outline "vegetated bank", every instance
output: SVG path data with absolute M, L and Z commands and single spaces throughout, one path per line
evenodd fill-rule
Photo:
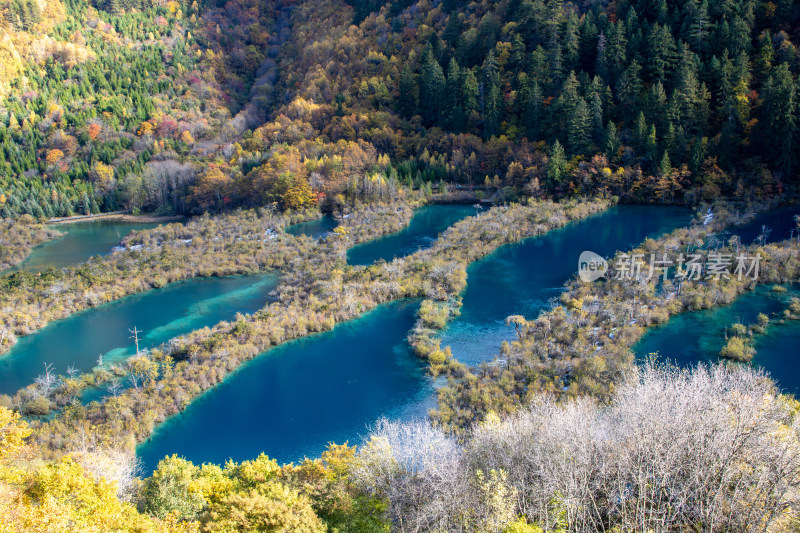
M 23 271 L 0 277 L 0 330 L 6 333 L 0 346 L 0 352 L 7 350 L 14 342 L 15 336 L 29 334 L 53 320 L 64 318 L 75 312 L 145 290 L 162 287 L 172 282 L 196 277 L 219 276 L 254 273 L 281 267 L 313 244 L 279 233 L 280 229 L 293 219 L 306 219 L 313 214 L 305 212 L 292 215 L 276 215 L 267 211 L 243 211 L 216 217 L 201 217 L 184 224 L 172 224 L 128 235 L 124 241 L 125 249 L 108 256 L 92 258 L 89 262 L 65 269 L 48 269 L 36 275 Z
M 150 222 L 122 222 L 111 220 L 101 219 L 94 221 L 78 221 L 67 224 L 59 224 L 51 227 L 58 230 L 63 236 L 48 242 L 44 243 L 33 249 L 25 260 L 12 269 L 12 271 L 26 271 L 36 275 L 49 268 L 59 269 L 76 266 L 87 261 L 94 256 L 110 255 L 117 250 L 123 238 L 134 231 L 154 228 L 158 223 Z
M 182 409 L 205 390 L 222 380 L 232 370 L 270 347 L 312 332 L 330 330 L 336 323 L 354 318 L 383 302 L 408 297 L 446 298 L 464 288 L 466 264 L 489 253 L 502 244 L 537 234 L 607 208 L 610 202 L 600 199 L 586 202 L 571 201 L 560 204 L 548 201 L 533 201 L 524 206 L 495 207 L 482 215 L 478 223 L 473 216 L 460 222 L 449 230 L 429 249 L 391 263 L 380 263 L 367 267 L 347 267 L 345 257 L 346 249 L 353 243 L 398 219 L 396 209 L 374 204 L 360 216 L 347 218 L 348 228 L 337 232 L 337 237 L 320 241 L 315 254 L 310 254 L 287 270 L 278 289 L 278 301 L 250 316 L 244 316 L 233 323 L 224 322 L 212 328 L 194 332 L 171 344 L 167 351 L 156 350 L 130 367 L 140 385 L 90 407 L 67 405 L 60 416 L 48 422 L 36 423 L 35 440 L 45 448 L 59 454 L 73 447 L 76 434 L 91 435 L 97 444 L 128 447 L 147 437 L 158 423 Z
M 619 205 L 590 217 L 578 220 L 538 238 L 532 238 L 502 247 L 492 254 L 469 266 L 467 287 L 461 293 L 447 302 L 427 301 L 420 310 L 420 320 L 411 335 L 412 342 L 423 350 L 451 350 L 453 357 L 462 363 L 474 365 L 493 356 L 503 340 L 509 339 L 514 332 L 504 320 L 511 314 L 534 315 L 549 308 L 558 297 L 564 285 L 575 273 L 577 260 L 582 252 L 587 250 L 606 255 L 640 242 L 647 236 L 653 237 L 687 224 L 693 217 L 691 210 L 676 207 Z
M 33 248 L 43 243 L 60 237 L 62 233 L 35 222 L 32 216 L 23 216 L 16 219 L 0 219 L 0 273 L 24 261 L 29 255 Z M 3 343 L 0 339 L 0 348 Z
M 800 334 L 800 293 L 791 285 L 758 286 L 755 290 L 741 294 L 731 304 L 687 313 L 671 317 L 667 323 L 651 328 L 633 348 L 639 362 L 656 352 L 659 357 L 682 367 L 727 360 L 751 364 L 764 369 L 784 392 L 794 394 L 800 393 L 800 375 L 797 371 L 797 358 L 791 357 L 790 353 Z
M 637 247 L 612 258 L 606 280 L 587 284 L 574 278 L 561 297 L 561 305 L 530 320 L 517 315 L 508 318 L 517 328 L 517 340 L 502 345 L 498 360 L 475 369 L 457 368 L 447 386 L 440 390 L 439 408 L 434 418 L 446 426 L 462 430 L 477 423 L 491 413 L 512 413 L 543 392 L 568 397 L 587 395 L 602 398 L 612 393 L 615 385 L 635 362 L 631 349 L 649 325 L 664 322 L 672 315 L 688 310 L 706 308 L 730 302 L 738 295 L 762 283 L 781 284 L 800 279 L 800 250 L 796 240 L 742 246 L 736 238 L 729 241 L 718 238 L 716 233 L 734 220 L 717 210 L 717 219 L 711 224 L 679 229 L 658 239 L 648 239 Z M 619 269 L 626 259 L 636 254 L 648 259 L 652 253 L 658 258 L 677 256 L 688 251 L 703 253 L 760 256 L 760 269 L 756 280 L 746 276 L 710 276 L 704 261 L 700 280 L 673 278 L 664 281 L 660 275 L 648 276 L 647 267 L 627 279 Z
M 72 402 L 82 387 L 104 382 L 115 375 L 124 374 L 126 359 L 137 354 L 137 350 L 144 352 L 182 334 L 225 320 L 231 320 L 239 313 L 253 312 L 263 307 L 270 299 L 270 290 L 280 282 L 277 274 L 254 274 L 254 275 L 217 278 L 199 278 L 173 283 L 164 288 L 137 294 L 77 313 L 65 319 L 53 322 L 34 334 L 24 337 L 0 358 L 0 399 L 5 394 L 12 394 L 36 382 L 36 387 L 11 404 L 25 414 L 47 410 L 49 393 L 59 382 L 58 375 L 73 379 L 77 387 L 64 389 L 63 394 Z
M 51 270 L 41 276 L 27 278 L 33 282 L 17 291 L 30 295 L 31 307 L 41 297 L 36 289 L 41 278 L 51 275 L 56 279 L 45 279 L 44 284 L 52 283 L 60 288 L 49 302 L 56 304 L 55 310 L 63 309 L 58 303 L 58 294 L 72 298 L 76 306 L 87 306 L 98 302 L 90 298 L 105 285 L 114 295 L 125 296 L 122 290 L 128 288 L 143 290 L 163 286 L 186 275 L 219 275 L 231 273 L 255 273 L 277 268 L 302 270 L 318 254 L 324 255 L 332 248 L 306 236 L 294 237 L 281 232 L 283 218 L 248 210 L 219 218 L 203 217 L 186 225 L 172 224 L 130 236 L 126 241 L 127 253 L 116 254 L 107 260 L 126 273 L 117 279 L 110 273 L 102 273 L 102 258 L 60 274 Z M 392 205 L 357 203 L 344 218 L 336 234 L 345 242 L 355 242 L 398 230 L 409 222 L 415 207 L 425 198 L 410 192 L 406 200 L 398 196 Z M 97 386 L 114 378 L 104 368 L 98 367 L 89 375 L 62 376 L 60 387 L 47 387 L 48 393 L 44 395 L 37 384 L 17 393 L 11 401 L 12 405 L 22 406 L 48 396 L 55 406 L 69 404 L 86 386 Z M 76 296 L 66 293 L 57 278 L 87 288 Z M 19 310 L 9 307 L 7 311 L 13 318 L 24 317 Z M 302 213 L 303 219 L 319 215 L 319 211 Z M 102 278 L 74 276 L 88 271 Z M 293 290 L 285 279 L 282 286 L 290 294 Z M 154 281 L 147 281 L 149 275 L 158 275 Z M 135 365 L 137 361 L 131 360 L 124 365 Z M 49 310 L 41 306 L 40 310 L 45 314 Z M 20 279 L 15 275 L 7 279 Z

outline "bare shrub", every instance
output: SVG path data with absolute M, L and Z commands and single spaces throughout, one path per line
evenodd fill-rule
M 454 440 L 425 422 L 398 423 L 381 420 L 377 425 L 368 443 L 362 448 L 353 475 L 356 484 L 366 491 L 387 498 L 390 504 L 389 513 L 392 520 L 401 531 L 435 531 L 452 529 L 453 521 L 461 514 L 464 501 L 460 494 L 466 487 L 465 470 L 460 467 L 461 450 Z
M 796 507 L 800 467 L 798 427 L 793 414 L 796 403 L 780 395 L 765 374 L 748 368 L 719 365 L 682 371 L 674 368 L 647 366 L 618 388 L 609 407 L 585 399 L 559 404 L 551 398 L 542 398 L 525 411 L 504 421 L 488 423 L 477 429 L 465 452 L 472 468 L 503 469 L 518 492 L 519 511 L 548 528 L 555 523 L 559 511 L 566 511 L 570 531 L 598 531 L 614 525 L 622 531 L 677 531 L 692 527 L 704 531 L 762 531 L 786 511 Z
M 115 483 L 117 488 L 117 495 L 124 501 L 131 501 L 137 489 L 138 478 L 141 468 L 141 462 L 135 454 L 119 447 L 97 446 L 86 445 L 73 452 L 72 456 L 96 479 L 103 478 L 109 482 Z
M 388 498 L 390 518 L 399 531 L 500 531 L 519 514 L 547 531 L 563 530 L 579 532 L 612 531 L 728 531 L 747 532 L 766 531 L 797 511 L 800 479 L 800 439 L 795 415 L 799 403 L 780 394 L 764 373 L 748 367 L 720 365 L 683 370 L 665 366 L 645 366 L 618 387 L 607 405 L 585 397 L 563 403 L 550 396 L 540 396 L 529 408 L 503 420 L 491 414 L 462 447 L 439 430 L 422 423 L 404 424 L 381 422 L 361 452 L 353 474 L 361 489 Z

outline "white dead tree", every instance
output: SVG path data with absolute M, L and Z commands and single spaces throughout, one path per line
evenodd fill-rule
M 649 366 L 618 389 L 610 406 L 601 406 L 588 398 L 563 404 L 544 397 L 526 411 L 503 422 L 480 426 L 467 449 L 472 464 L 507 471 L 509 481 L 518 491 L 519 511 L 548 528 L 557 521 L 558 513 L 565 512 L 570 531 L 593 532 L 615 526 L 621 531 L 644 531 L 663 532 L 685 530 L 758 532 L 800 504 L 800 438 L 792 410 L 762 373 L 744 367 L 702 367 L 689 371 Z
M 135 327 L 132 330 L 128 329 L 131 334 L 130 339 L 134 340 L 135 343 L 136 353 L 137 358 L 140 354 L 139 345 L 139 334 L 142 332 Z
M 39 394 L 44 397 L 48 397 L 52 391 L 57 385 L 59 380 L 57 376 L 54 374 L 53 369 L 54 368 L 52 364 L 44 363 L 45 371 L 36 378 L 35 381 Z
M 387 511 L 396 531 L 500 531 L 519 515 L 549 531 L 592 533 L 600 531 L 649 531 L 655 533 L 684 531 L 761 533 L 788 519 L 795 520 L 800 506 L 800 426 L 794 402 L 780 395 L 766 375 L 749 367 L 719 365 L 688 370 L 647 365 L 618 387 L 610 403 L 602 404 L 587 397 L 566 402 L 542 395 L 528 408 L 502 421 L 495 416 L 478 426 L 462 447 L 439 430 L 423 423 L 380 423 L 366 445 L 362 447 L 351 473 L 356 486 L 367 493 L 383 496 L 390 502 Z
M 137 485 L 136 480 L 142 469 L 141 462 L 136 456 L 134 452 L 126 450 L 119 446 L 99 445 L 94 438 L 84 439 L 72 452 L 72 456 L 96 479 L 102 478 L 115 484 L 117 488 L 117 495 L 124 501 L 131 501 L 135 494 Z
M 106 389 L 113 397 L 117 397 L 122 391 L 122 386 L 119 380 L 112 380 L 108 385 Z

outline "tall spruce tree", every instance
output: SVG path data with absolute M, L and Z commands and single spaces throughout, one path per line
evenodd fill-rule
M 418 93 L 419 89 L 416 76 L 407 62 L 401 71 L 398 82 L 398 98 L 397 100 L 398 112 L 407 117 L 414 115 L 417 111 Z
M 786 63 L 781 63 L 766 82 L 764 89 L 764 123 L 766 127 L 762 129 L 763 138 L 766 142 L 764 148 L 766 152 L 787 177 L 792 175 L 796 156 L 798 122 L 797 115 L 797 85 Z
M 446 104 L 446 91 L 447 87 L 444 73 L 440 65 L 434 56 L 432 49 L 429 45 L 423 54 L 420 78 L 420 106 L 423 117 L 423 122 L 429 125 L 441 125 L 443 122 L 444 111 Z
M 586 102 L 582 97 L 578 97 L 578 101 L 571 116 L 569 121 L 568 140 L 568 146 L 571 154 L 587 154 L 591 144 L 591 117 L 589 107 Z

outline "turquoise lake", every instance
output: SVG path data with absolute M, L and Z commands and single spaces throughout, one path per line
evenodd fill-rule
M 249 459 L 263 452 L 283 463 L 318 456 L 329 442 L 358 444 L 370 425 L 382 416 L 399 419 L 422 417 L 435 405 L 435 386 L 407 344 L 406 337 L 415 320 L 416 302 L 397 302 L 383 306 L 352 322 L 339 325 L 332 331 L 291 342 L 266 352 L 160 426 L 149 440 L 140 445 L 138 453 L 144 462 L 146 472 L 150 472 L 165 455 L 178 454 L 196 463 Z M 676 208 L 621 206 L 582 222 L 577 222 L 544 237 L 531 239 L 520 245 L 507 246 L 470 269 L 469 286 L 465 295 L 465 317 L 480 320 L 508 336 L 511 331 L 502 324 L 506 316 L 515 312 L 515 306 L 526 312 L 547 305 L 548 298 L 558 294 L 564 281 L 576 271 L 579 252 L 588 247 L 606 255 L 635 244 L 647 236 L 661 233 L 690 222 L 690 211 Z M 490 356 L 500 345 L 496 337 L 472 339 Z M 485 288 L 472 286 L 488 283 Z
M 318 456 L 329 442 L 357 444 L 378 418 L 405 419 L 424 416 L 435 404 L 435 386 L 407 344 L 406 336 L 414 324 L 418 301 L 402 301 L 383 305 L 353 321 L 339 325 L 332 331 L 299 339 L 265 352 L 157 428 L 151 439 L 139 445 L 138 452 L 148 474 L 164 456 L 176 453 L 196 463 L 251 459 L 263 452 L 283 463 Z M 564 283 L 576 273 L 579 253 L 589 249 L 606 257 L 691 222 L 691 212 L 682 208 L 622 205 L 542 236 L 507 246 L 469 267 L 462 314 L 442 333 L 443 345 L 452 345 L 455 357 L 469 365 L 489 360 L 496 354 L 502 341 L 513 338 L 513 328 L 505 326 L 505 318 L 514 313 L 533 318 L 562 293 Z M 82 363 L 91 368 L 100 352 L 111 358 L 124 358 L 134 351 L 127 329 L 135 325 L 153 337 L 152 346 L 187 331 L 230 318 L 237 312 L 251 312 L 263 306 L 274 280 L 255 281 L 251 278 L 227 278 L 233 285 L 195 297 L 198 287 L 181 294 L 182 283 L 131 298 L 151 298 L 168 291 L 177 291 L 149 304 L 160 311 L 149 325 L 125 313 L 98 329 L 80 321 L 80 315 L 55 323 L 22 343 L 78 318 L 74 333 L 53 333 L 51 344 L 41 346 L 42 354 L 107 330 L 118 332 L 117 339 L 106 346 L 92 344 L 75 350 L 74 354 L 92 354 Z M 349 250 L 348 261 L 360 265 L 407 255 L 429 244 L 452 223 L 475 213 L 475 207 L 433 205 L 418 210 L 408 229 Z M 776 345 L 764 353 L 786 351 L 794 343 L 791 324 L 770 328 L 770 335 L 759 339 L 759 346 Z M 335 221 L 322 219 L 286 228 L 288 232 L 318 237 L 331 230 Z M 20 357 L 33 372 L 28 382 L 41 372 L 41 357 Z M 89 311 L 97 320 L 127 300 Z M 737 229 L 746 234 L 768 222 L 762 219 Z M 191 311 L 192 302 L 216 309 L 205 314 Z M 61 372 L 74 360 L 59 353 Z M 769 240 L 784 239 L 776 229 Z M 207 281 L 218 283 L 222 280 L 195 280 L 185 285 Z M 0 367 L 0 377 L 13 373 Z M 204 315 L 194 323 L 187 317 Z M 693 333 L 681 332 L 678 339 Z
M 800 291 L 776 292 L 769 287 L 761 286 L 754 291 L 741 295 L 731 304 L 707 310 L 685 313 L 672 317 L 666 324 L 654 327 L 646 333 L 633 349 L 639 361 L 656 352 L 659 358 L 683 366 L 689 366 L 699 363 L 713 363 L 725 360 L 718 355 L 725 342 L 725 330 L 735 323 L 749 325 L 757 323 L 757 315 L 762 312 L 770 317 L 771 322 L 765 335 L 756 336 L 754 346 L 756 353 L 751 364 L 764 368 L 785 392 L 800 394 L 800 353 L 797 348 L 800 337 L 800 321 L 787 321 L 783 324 L 777 323 L 781 318 L 774 315 L 783 311 L 789 298 L 800 296 Z
M 728 232 L 738 235 L 741 239 L 743 243 L 748 245 L 752 243 L 759 237 L 762 232 L 762 228 L 766 227 L 768 231 L 766 242 L 777 242 L 788 239 L 792 236 L 792 229 L 796 229 L 797 225 L 794 219 L 794 215 L 800 215 L 800 206 L 791 206 L 778 209 L 758 215 L 749 223 L 739 226 L 734 226 L 728 229 Z
M 8 271 L 23 270 L 34 272 L 39 272 L 49 267 L 62 268 L 77 265 L 96 255 L 103 255 L 111 253 L 113 247 L 119 244 L 122 239 L 134 230 L 149 229 L 159 225 L 155 223 L 131 223 L 127 222 L 98 220 L 90 222 L 80 222 L 50 226 L 64 234 L 61 238 L 41 244 L 33 249 L 29 257 L 23 263 Z
M 550 306 L 551 300 L 560 296 L 565 282 L 577 273 L 579 255 L 587 249 L 608 258 L 617 251 L 631 248 L 648 237 L 653 237 L 691 223 L 690 210 L 674 207 L 621 205 L 537 237 L 502 247 L 492 255 L 471 265 L 468 269 L 467 287 L 463 295 L 463 305 L 460 316 L 455 318 L 440 335 L 442 346 L 450 345 L 455 358 L 466 364 L 474 365 L 491 359 L 498 353 L 502 340 L 513 340 L 513 328 L 505 325 L 506 316 L 520 314 L 531 320 Z
M 784 391 L 800 395 L 800 360 L 797 349 L 800 338 L 800 321 L 787 321 L 783 324 L 777 323 L 781 318 L 774 315 L 786 308 L 788 298 L 800 296 L 800 291 L 794 289 L 788 292 L 777 292 L 762 286 L 752 292 L 741 295 L 731 304 L 708 310 L 684 313 L 673 317 L 665 324 L 649 330 L 633 348 L 634 352 L 640 360 L 652 353 L 657 353 L 659 358 L 682 366 L 723 361 L 718 354 L 725 342 L 725 331 L 732 323 L 755 324 L 759 313 L 767 314 L 772 320 L 766 334 L 757 336 L 753 346 L 757 351 L 751 363 L 766 370 Z M 800 213 L 800 206 L 792 206 L 757 215 L 753 221 L 747 224 L 729 228 L 728 232 L 740 236 L 744 244 L 750 244 L 760 235 L 765 225 L 770 231 L 766 242 L 775 242 L 790 238 L 792 229 L 796 227 L 794 216 Z
M 223 463 L 230 458 L 239 461 L 253 458 L 263 452 L 282 463 L 320 455 L 328 442 L 358 444 L 360 435 L 368 434 L 368 427 L 382 416 L 394 419 L 424 417 L 435 401 L 432 381 L 425 375 L 421 362 L 411 351 L 405 339 L 407 332 L 414 325 L 418 301 L 400 301 L 381 306 L 356 320 L 337 325 L 334 330 L 293 341 L 267 351 L 188 406 L 185 411 L 173 417 L 157 428 L 153 436 L 139 446 L 138 451 L 146 473 L 150 473 L 164 456 L 176 453 L 198 464 L 205 462 Z
M 412 254 L 421 249 L 427 248 L 438 238 L 439 234 L 458 221 L 476 214 L 478 208 L 468 205 L 435 204 L 422 207 L 416 210 L 408 226 L 399 232 L 355 246 L 347 251 L 347 262 L 352 265 L 369 265 L 380 259 L 387 261 Z
M 43 372 L 45 363 L 52 364 L 56 373 L 65 375 L 70 364 L 81 372 L 95 367 L 101 354 L 105 363 L 120 361 L 135 353 L 135 346 L 128 330 L 135 327 L 143 332 L 140 336 L 140 348 L 154 347 L 174 337 L 233 318 L 237 312 L 251 313 L 263 307 L 269 299 L 269 293 L 277 284 L 280 278 L 273 274 L 216 278 L 203 278 L 174 283 L 162 288 L 134 295 L 75 314 L 65 319 L 52 322 L 39 331 L 23 338 L 8 352 L 0 357 L 0 393 L 10 394 L 31 383 Z
M 319 238 L 333 231 L 338 226 L 338 222 L 332 215 L 325 215 L 320 218 L 315 220 L 300 223 L 289 226 L 285 228 L 285 232 L 291 235 L 297 236 L 304 235 L 314 238 Z

